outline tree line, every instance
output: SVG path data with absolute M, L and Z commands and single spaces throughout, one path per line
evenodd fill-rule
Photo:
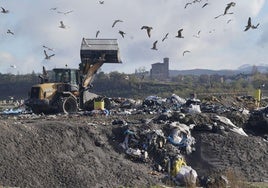
M 218 75 L 180 75 L 172 77 L 164 81 L 160 81 L 155 79 L 151 79 L 149 75 L 139 74 L 138 73 L 130 74 L 115 72 L 108 73 L 100 72 L 95 75 L 93 82 L 93 87 L 90 92 L 92 92 L 109 97 L 139 98 L 143 98 L 147 96 L 152 95 L 163 97 L 167 97 L 174 93 L 182 97 L 187 97 L 193 93 L 199 94 L 210 93 L 226 93 L 245 92 L 249 94 L 253 94 L 255 89 L 262 87 L 263 90 L 267 90 L 268 84 L 268 73 L 261 73 L 257 72 L 253 74 L 239 74 L 230 76 Z M 39 83 L 39 74 L 33 73 L 24 75 L 2 74 L 0 72 L 0 100 L 9 99 L 7 98 L 13 97 L 17 99 L 26 99 L 32 85 Z

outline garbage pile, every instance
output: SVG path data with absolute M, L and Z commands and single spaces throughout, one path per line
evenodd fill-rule
M 207 146 L 214 147 L 217 143 L 224 142 L 228 142 L 226 136 L 231 135 L 231 139 L 243 140 L 250 139 L 252 135 L 260 136 L 263 140 L 257 141 L 264 145 L 264 150 L 268 153 L 266 146 L 268 142 L 268 107 L 264 107 L 256 110 L 251 110 L 246 107 L 254 105 L 254 99 L 246 97 L 236 97 L 236 100 L 230 100 L 224 97 L 213 97 L 201 100 L 197 98 L 191 98 L 185 99 L 173 93 L 169 98 L 163 98 L 156 96 L 148 96 L 143 100 L 139 100 L 120 98 L 111 98 L 111 105 L 110 109 L 78 112 L 79 116 L 99 116 L 103 119 L 108 117 L 112 120 L 110 124 L 113 132 L 113 138 L 120 152 L 124 153 L 128 159 L 136 162 L 150 164 L 154 173 L 160 173 L 164 175 L 163 182 L 177 186 L 181 186 L 198 185 L 206 187 L 210 182 L 208 177 L 204 177 L 204 170 L 197 164 L 196 159 L 202 161 L 203 150 L 200 140 L 205 142 L 208 140 Z M 220 167 L 224 170 L 224 165 L 220 162 L 227 162 L 214 159 L 208 162 L 204 162 L 204 166 L 208 168 L 212 168 Z M 0 114 L 4 115 L 17 113 L 22 115 L 26 111 L 16 110 L 18 111 L 6 110 Z M 219 177 L 227 185 L 226 177 L 221 174 Z M 250 173 L 247 169 L 240 169 L 246 171 L 244 174 L 251 178 Z M 265 164 L 268 160 L 266 156 L 261 156 Z M 268 180 L 268 175 L 265 171 L 263 176 Z M 240 160 L 245 156 L 239 156 Z M 134 121 L 131 117 L 136 117 Z M 222 160 L 226 160 L 223 156 Z
M 170 97 L 165 99 L 157 96 L 149 96 L 141 102 L 127 100 L 121 100 L 121 105 L 119 104 L 113 109 L 114 113 L 118 113 L 127 115 L 150 114 L 151 118 L 143 120 L 141 125 L 128 124 L 121 119 L 121 122 L 124 127 L 121 131 L 121 136 L 118 137 L 119 141 L 121 137 L 120 145 L 127 155 L 131 157 L 144 162 L 153 159 L 154 163 L 154 170 L 166 173 L 168 178 L 176 185 L 184 186 L 189 184 L 196 185 L 198 176 L 197 171 L 187 164 L 184 159 L 195 151 L 195 146 L 196 142 L 192 132 L 199 132 L 212 133 L 220 135 L 224 135 L 231 133 L 244 137 L 248 137 L 249 130 L 247 125 L 249 119 L 253 119 L 257 114 L 268 114 L 268 107 L 252 112 L 243 106 L 227 105 L 223 104 L 215 97 L 211 100 L 219 102 L 219 105 L 208 101 L 202 102 L 197 98 L 184 99 L 174 94 Z M 267 129 L 268 118 L 264 118 L 264 123 Z M 244 99 L 241 97 L 236 99 L 240 102 Z M 221 181 L 227 177 L 220 176 Z M 249 101 L 250 105 L 255 101 Z M 257 117 L 253 121 L 258 122 Z M 256 128 L 251 126 L 253 130 Z M 224 181 L 226 185 L 228 181 Z

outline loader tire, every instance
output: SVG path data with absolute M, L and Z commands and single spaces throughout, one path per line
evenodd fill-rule
M 78 107 L 76 99 L 73 97 L 66 97 L 64 98 L 63 98 L 62 102 L 62 106 L 61 108 L 62 112 L 67 114 L 72 113 L 78 112 L 77 111 Z

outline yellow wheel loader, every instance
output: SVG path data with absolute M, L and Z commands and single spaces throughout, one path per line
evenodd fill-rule
M 48 72 L 43 66 L 43 73 L 39 76 L 41 81 L 40 84 L 33 85 L 29 94 L 29 98 L 25 101 L 25 105 L 29 107 L 34 113 L 73 113 L 78 111 L 79 109 L 84 110 L 92 110 L 94 99 L 103 100 L 105 104 L 105 108 L 109 106 L 109 99 L 90 92 L 89 91 L 92 85 L 93 77 L 104 63 L 122 63 L 120 57 L 118 44 L 116 39 L 88 39 L 82 38 L 80 53 L 81 62 L 78 69 L 62 68 L 56 68 Z

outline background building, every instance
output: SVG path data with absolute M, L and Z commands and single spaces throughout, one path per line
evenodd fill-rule
M 163 80 L 167 80 L 169 77 L 169 58 L 164 58 L 163 61 L 163 63 L 160 63 L 160 62 L 152 64 L 152 67 L 150 71 L 150 75 L 152 79 Z

